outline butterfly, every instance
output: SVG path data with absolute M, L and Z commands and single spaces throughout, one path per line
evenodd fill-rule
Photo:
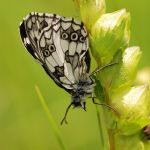
M 75 20 L 74 18 L 66 18 L 55 14 L 41 13 L 33 12 L 28 14 L 20 24 L 20 32 L 21 38 L 25 46 L 28 51 L 41 65 L 46 72 L 53 80 L 57 85 L 67 91 L 71 96 L 71 103 L 67 108 L 64 117 L 61 122 L 61 125 L 64 121 L 67 123 L 66 117 L 69 110 L 72 105 L 75 107 L 81 107 L 86 111 L 86 103 L 85 101 L 87 97 L 92 97 L 93 102 L 96 104 L 99 104 L 94 101 L 94 89 L 95 83 L 91 76 L 105 67 L 96 69 L 93 73 L 89 74 L 90 68 L 90 64 L 91 60 L 89 52 L 89 47 L 88 34 L 86 29 L 83 23 Z

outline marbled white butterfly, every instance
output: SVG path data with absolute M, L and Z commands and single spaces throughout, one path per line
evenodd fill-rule
M 94 81 L 89 73 L 90 69 L 90 57 L 88 49 L 89 49 L 88 36 L 86 29 L 83 23 L 77 21 L 72 18 L 67 18 L 57 15 L 53 14 L 41 13 L 32 12 L 24 18 L 23 22 L 21 22 L 20 29 L 20 34 L 23 42 L 26 48 L 29 52 L 42 66 L 47 73 L 54 81 L 58 86 L 64 89 L 71 94 L 71 103 L 66 110 L 65 115 L 61 123 L 66 122 L 66 118 L 68 111 L 73 104 L 74 108 L 79 106 L 86 110 L 85 101 L 86 98 L 92 96 L 93 101 L 96 105 L 93 94 L 94 90 Z M 102 69 L 98 69 L 93 73 L 97 72 Z

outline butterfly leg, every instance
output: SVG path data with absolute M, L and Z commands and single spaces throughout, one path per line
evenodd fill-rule
M 96 71 L 93 71 L 90 75 L 90 76 L 94 75 L 99 72 L 107 68 L 108 67 L 118 64 L 118 62 L 114 62 L 112 63 L 111 63 L 99 68 L 99 67 L 94 70 Z
M 93 94 L 92 93 L 92 98 L 93 104 L 104 106 L 108 108 L 114 112 L 117 116 L 119 116 L 118 112 L 112 107 L 104 103 L 99 103 L 95 102 L 95 98 Z
M 69 110 L 73 103 L 71 103 L 67 108 L 64 116 L 61 122 L 61 126 L 63 123 L 64 122 L 67 124 L 68 123 L 66 117 L 67 119 L 67 115 Z
M 83 108 L 86 112 L 86 102 L 83 102 Z

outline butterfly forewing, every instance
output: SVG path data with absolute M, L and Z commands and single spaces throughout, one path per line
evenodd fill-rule
M 84 74 L 89 72 L 90 66 L 90 58 L 88 50 L 89 47 L 88 42 L 87 33 L 85 28 L 83 24 L 74 20 L 73 18 L 65 18 L 54 14 L 36 13 L 30 13 L 23 21 L 20 26 L 20 32 L 23 42 L 27 49 L 34 58 L 38 60 L 48 74 L 59 86 L 63 88 L 70 93 L 73 89 L 73 86 L 76 85 L 79 80 Z

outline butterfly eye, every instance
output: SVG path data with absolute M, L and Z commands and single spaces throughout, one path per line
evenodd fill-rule
M 80 38 L 80 42 L 84 42 L 85 40 L 85 39 L 82 35 Z
M 61 38 L 65 40 L 68 39 L 68 34 L 64 32 L 63 32 L 61 36 Z
M 50 52 L 54 52 L 56 48 L 55 48 L 54 44 L 51 44 L 49 47 Z
M 46 49 L 45 51 L 44 49 L 44 56 L 46 57 L 50 56 L 50 51 Z
M 71 34 L 71 39 L 72 41 L 76 41 L 78 38 L 78 34 L 74 32 L 74 33 Z

